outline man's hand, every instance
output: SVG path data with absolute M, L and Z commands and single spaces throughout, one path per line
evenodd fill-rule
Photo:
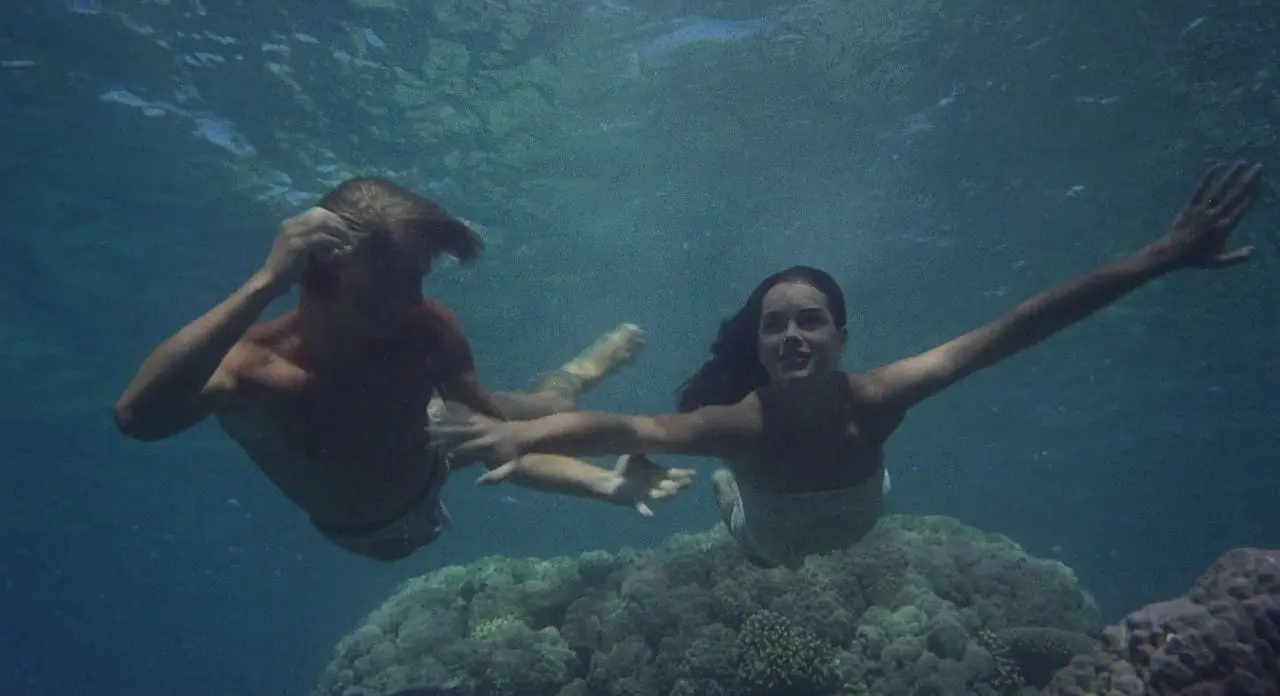
M 1191 267 L 1216 269 L 1234 266 L 1247 261 L 1254 249 L 1249 246 L 1228 250 L 1227 245 L 1228 238 L 1248 209 L 1259 199 L 1262 165 L 1237 162 L 1222 174 L 1223 167 L 1215 166 L 1205 174 L 1189 202 L 1179 211 L 1166 235 L 1151 247 L 1157 259 L 1173 268 Z
M 687 469 L 666 468 L 658 465 L 643 455 L 625 455 L 619 458 L 613 472 L 616 477 L 614 494 L 616 502 L 632 506 L 642 517 L 651 518 L 654 514 L 648 503 L 666 502 L 692 483 L 695 471 Z
M 632 508 L 643 517 L 652 518 L 655 514 L 648 504 L 666 502 L 692 483 L 695 471 L 687 469 L 666 468 L 658 465 L 643 455 L 625 455 L 619 457 L 614 468 L 596 484 L 591 485 L 597 496 L 620 505 L 625 505 Z M 522 473 L 522 459 L 514 459 L 482 475 L 476 482 L 482 485 L 495 485 L 506 481 L 509 477 Z
M 326 253 L 341 253 L 350 249 L 356 243 L 352 232 L 343 220 L 333 212 L 318 207 L 314 207 L 284 222 L 274 241 L 261 273 L 274 285 L 282 290 L 291 286 L 302 274 L 310 260 L 318 255 Z
M 614 468 L 608 471 L 569 458 L 557 457 L 561 463 L 553 466 L 554 473 L 545 469 L 546 461 L 535 463 L 531 454 L 526 466 L 524 446 L 536 433 L 536 421 L 502 421 L 475 414 L 463 418 L 447 415 L 431 427 L 431 436 L 434 442 L 450 453 L 453 465 L 459 468 L 482 461 L 492 468 L 476 480 L 480 485 L 495 485 L 509 480 L 534 479 L 545 485 L 549 477 L 561 483 L 553 489 L 562 491 L 563 482 L 572 481 L 568 488 L 580 495 L 587 489 L 592 497 L 631 507 L 644 517 L 652 517 L 654 513 L 648 504 L 668 501 L 691 483 L 695 472 L 688 469 L 665 468 L 656 464 L 643 455 L 626 455 L 619 457 Z M 567 470 L 562 468 L 564 463 L 575 463 Z
M 530 426 L 528 421 L 502 421 L 479 414 L 471 413 L 462 418 L 448 414 L 438 423 L 430 427 L 432 440 L 446 450 L 459 465 L 468 465 L 479 462 L 497 466 L 495 472 L 505 467 L 514 468 L 523 454 L 524 433 Z

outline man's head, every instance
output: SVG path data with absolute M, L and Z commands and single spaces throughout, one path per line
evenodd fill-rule
M 463 222 L 450 215 L 439 205 L 399 185 L 381 178 L 361 177 L 345 181 L 324 195 L 317 206 L 338 215 L 347 227 L 353 244 L 349 250 L 312 260 L 300 281 L 303 291 L 377 330 L 389 329 L 422 300 L 421 282 L 440 255 L 449 254 L 464 263 L 475 261 L 483 250 L 482 240 Z

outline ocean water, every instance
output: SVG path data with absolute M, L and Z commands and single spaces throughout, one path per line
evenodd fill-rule
M 277 2 L 229 7 L 202 0 L 8 1 L 0 9 L 0 171 L 6 223 L 0 257 L 5 482 L 0 497 L 6 552 L 0 556 L 0 694 L 208 696 L 308 694 L 337 641 L 406 578 L 492 554 L 543 556 L 656 544 L 677 531 L 702 531 L 716 522 L 702 461 L 698 485 L 646 521 L 619 508 L 455 480 L 445 495 L 457 524 L 441 542 L 401 563 L 380 566 L 333 549 L 210 423 L 161 443 L 136 444 L 117 433 L 110 407 L 153 345 L 225 297 L 262 262 L 279 222 L 349 175 L 393 177 L 479 225 L 489 244 L 483 262 L 467 269 L 445 266 L 427 280 L 427 291 L 453 307 L 472 339 L 484 383 L 495 389 L 522 389 L 616 323 L 633 320 L 650 333 L 643 356 L 584 400 L 583 406 L 646 414 L 672 409 L 674 388 L 704 359 L 718 325 L 765 275 L 798 262 L 821 266 L 840 279 L 851 302 L 849 370 L 866 369 L 933 346 L 993 318 L 1039 290 L 1113 260 L 1160 236 L 1208 163 L 1245 156 L 1275 170 L 1280 77 L 1274 40 L 1280 7 L 1256 2 L 1164 3 L 1141 12 L 1102 1 L 1035 7 L 1003 2 L 501 2 Z M 916 410 L 889 445 L 894 512 L 952 515 L 1070 565 L 1111 616 L 1179 592 L 1221 551 L 1238 545 L 1277 546 L 1280 361 L 1275 354 L 1279 214 L 1271 184 L 1236 236 L 1258 250 L 1245 267 L 1164 278 L 1035 349 L 969 379 Z

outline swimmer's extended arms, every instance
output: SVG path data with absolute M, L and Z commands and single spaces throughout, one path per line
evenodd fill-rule
M 479 483 L 490 485 L 505 482 L 540 491 L 598 500 L 631 507 L 644 517 L 654 516 L 649 503 L 666 501 L 691 483 L 694 471 L 684 469 L 666 469 L 639 455 L 622 456 L 613 470 L 605 469 L 577 459 L 556 455 L 535 454 L 526 456 L 509 466 L 495 468 L 479 478 Z
M 182 431 L 225 406 L 235 389 L 235 371 L 227 360 L 237 343 L 272 300 L 287 290 L 300 275 L 313 254 L 340 249 L 349 243 L 341 220 L 332 213 L 314 208 L 284 223 L 262 268 L 225 300 L 166 340 L 150 354 L 115 406 L 115 418 L 120 431 L 133 438 L 146 441 L 162 439 Z
M 758 428 L 758 409 L 745 401 L 737 405 L 706 407 L 690 413 L 655 416 L 630 416 L 600 412 L 575 411 L 524 422 L 498 422 L 486 419 L 472 419 L 466 424 L 434 426 L 432 435 L 449 448 L 461 462 L 483 461 L 495 467 L 514 466 L 522 456 L 533 453 L 551 453 L 572 456 L 600 456 L 614 454 L 646 454 L 663 453 L 728 458 L 738 454 L 751 443 Z
M 896 412 L 902 412 L 954 383 L 1039 342 L 1111 304 L 1147 282 L 1179 268 L 1225 268 L 1245 262 L 1251 254 L 1251 247 L 1227 250 L 1228 236 L 1259 196 L 1261 166 L 1237 163 L 1221 176 L 1219 167 L 1206 173 L 1189 202 L 1179 211 L 1166 235 L 1129 257 L 1034 296 L 994 321 L 927 352 L 852 378 L 856 389 L 878 405 Z

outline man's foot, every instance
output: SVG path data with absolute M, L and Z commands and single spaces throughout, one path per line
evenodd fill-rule
M 645 333 L 637 324 L 625 323 L 603 335 L 584 351 L 543 380 L 540 390 L 548 390 L 573 396 L 590 391 L 606 376 L 632 360 L 638 355 L 644 344 Z
M 732 472 L 728 469 L 722 467 L 714 471 L 710 479 L 718 510 L 722 519 L 726 525 L 730 523 L 732 513 L 739 499 L 740 493 Z

